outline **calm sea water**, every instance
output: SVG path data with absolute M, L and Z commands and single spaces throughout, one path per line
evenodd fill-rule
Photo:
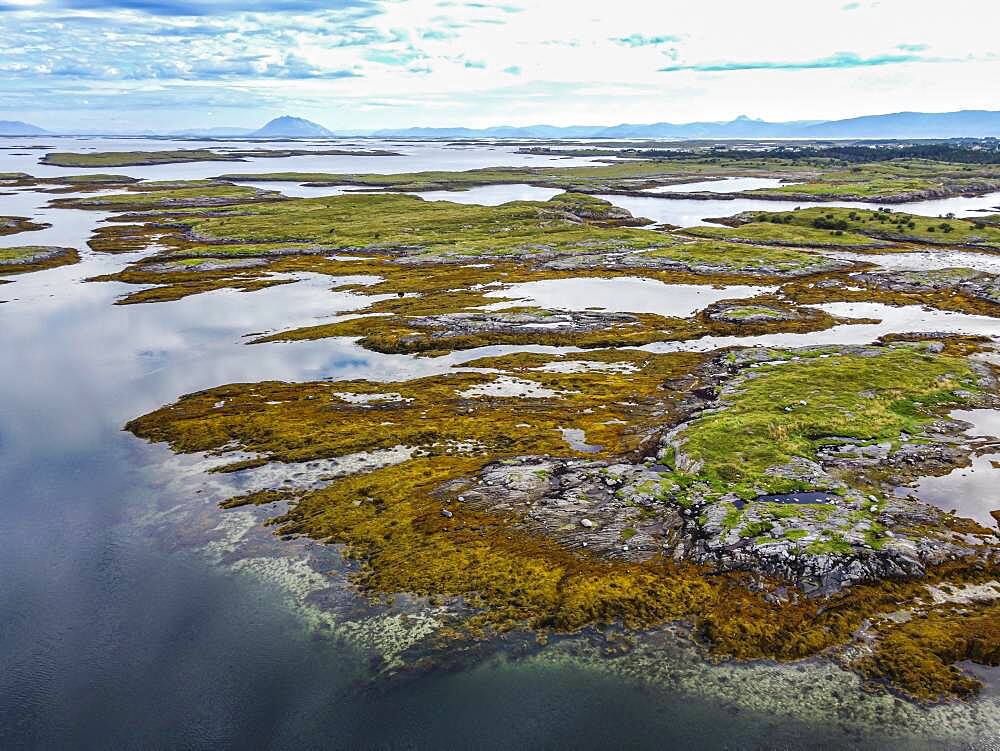
M 644 654 L 608 662 L 592 658 L 586 635 L 513 659 L 505 650 L 391 682 L 373 675 L 371 657 L 359 644 L 318 627 L 277 578 L 255 575 L 232 556 L 206 555 L 213 526 L 228 518 L 198 492 L 210 482 L 197 471 L 178 479 L 184 466 L 163 447 L 144 444 L 120 429 L 127 420 L 195 390 L 232 382 L 365 377 L 384 381 L 437 373 L 501 347 L 434 359 L 379 355 L 342 340 L 246 346 L 246 334 L 322 321 L 365 302 L 350 294 L 330 292 L 331 279 L 307 274 L 296 283 L 249 294 L 225 290 L 161 305 L 113 306 L 126 285 L 82 281 L 121 268 L 135 256 L 101 256 L 87 251 L 84 242 L 103 215 L 43 208 L 50 196 L 30 192 L 0 197 L 0 214 L 28 215 L 54 222 L 52 230 L 0 239 L 5 246 L 42 242 L 80 247 L 84 263 L 17 278 L 0 293 L 0 410 L 0 749 L 453 748 L 928 748 L 986 742 L 997 699 L 984 699 L 977 707 L 921 713 L 861 692 L 851 677 L 816 666 L 706 666 L 680 644 L 651 642 Z M 407 156 L 376 161 L 380 171 L 550 162 L 513 154 L 507 148 L 462 149 L 406 144 Z M 225 171 L 297 169 L 357 171 L 375 170 L 376 158 L 316 158 L 238 164 L 184 165 L 112 170 L 144 177 L 200 177 Z M 170 147 L 160 142 L 34 139 L 62 150 Z M 66 171 L 40 167 L 0 142 L 0 170 L 63 175 Z M 281 555 L 289 547 L 260 530 L 254 544 L 258 558 Z M 335 569 L 335 551 L 299 546 L 296 554 Z M 365 612 L 341 582 L 330 607 Z M 942 726 L 961 734 L 940 738 Z

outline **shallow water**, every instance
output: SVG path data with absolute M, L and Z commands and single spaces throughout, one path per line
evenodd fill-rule
M 488 205 L 492 206 L 514 201 L 545 201 L 564 192 L 559 189 L 548 188 L 522 184 L 505 185 L 480 186 L 461 191 L 428 191 L 413 193 L 429 201 L 448 201 L 458 203 Z
M 21 150 L 8 147 L 0 140 L 0 172 L 22 172 L 38 177 L 54 177 L 66 175 L 110 173 L 151 180 L 199 179 L 226 174 L 275 173 L 281 172 L 344 173 L 371 173 L 384 174 L 433 170 L 463 170 L 495 166 L 583 166 L 598 163 L 587 158 L 519 154 L 511 144 L 471 149 L 439 143 L 410 143 L 387 141 L 344 142 L 336 140 L 314 142 L 286 141 L 273 142 L 98 138 L 64 138 L 36 137 L 10 139 L 12 145 L 44 145 L 52 148 L 20 154 Z M 73 152 L 92 151 L 162 151 L 203 149 L 347 149 L 353 147 L 359 150 L 382 149 L 397 152 L 400 156 L 302 156 L 275 158 L 249 158 L 241 162 L 220 161 L 123 167 L 69 168 L 50 166 L 37 163 L 47 151 Z
M 829 257 L 851 261 L 873 263 L 884 269 L 906 271 L 934 270 L 948 268 L 969 268 L 989 273 L 1000 274 L 1000 252 L 981 252 L 950 250 L 940 250 L 909 253 L 881 253 L 871 254 L 848 252 L 823 252 Z
M 84 242 L 103 214 L 41 208 L 51 195 L 0 196 L 0 213 L 33 216 L 55 223 L 51 230 L 0 238 L 4 246 L 43 242 L 80 248 L 83 263 L 18 277 L 0 291 L 0 425 L 0 748 L 569 748 L 957 748 L 986 738 L 1000 716 L 1000 702 L 991 700 L 925 711 L 862 692 L 854 677 L 825 664 L 712 666 L 674 637 L 642 640 L 634 653 L 610 662 L 599 657 L 585 634 L 519 659 L 476 659 L 393 683 L 373 683 L 365 624 L 381 627 L 377 611 L 352 596 L 334 549 L 309 542 L 281 543 L 250 511 L 218 512 L 220 476 L 205 476 L 200 457 L 177 457 L 163 446 L 145 444 L 120 429 L 127 420 L 200 389 L 238 381 L 366 378 L 387 381 L 441 373 L 472 359 L 514 351 L 569 352 L 546 347 L 489 347 L 434 359 L 372 353 L 346 339 L 247 345 L 247 335 L 328 321 L 381 298 L 329 290 L 336 279 L 305 273 L 296 282 L 251 293 L 222 290 L 167 303 L 115 306 L 114 301 L 136 287 L 114 283 L 83 283 L 90 276 L 115 272 L 139 255 L 94 255 Z M 638 286 L 580 290 L 574 303 L 633 309 L 648 291 L 648 306 L 703 307 L 715 295 L 734 297 L 734 289 L 702 288 L 709 297 L 657 301 L 664 291 L 638 279 Z M 857 315 L 886 314 L 882 328 L 943 325 L 945 320 L 920 310 L 852 307 Z M 304 583 L 302 571 L 320 572 L 330 589 L 316 592 Z M 956 327 L 987 328 L 989 319 L 944 316 Z M 472 167 L 507 154 L 464 149 Z M 63 139 L 39 139 L 72 151 Z M 835 339 L 853 335 L 847 325 Z
M 745 346 L 796 347 L 831 344 L 858 345 L 870 344 L 887 334 L 902 333 L 936 332 L 1000 337 L 1000 319 L 912 306 L 895 307 L 879 303 L 830 303 L 813 306 L 836 316 L 846 318 L 866 318 L 877 319 L 879 323 L 841 323 L 827 330 L 805 333 L 783 333 L 752 336 L 709 337 L 683 342 L 662 342 L 646 345 L 642 349 L 655 352 L 691 351 L 708 351 L 725 347 Z
M 650 189 L 644 192 L 655 194 L 664 193 L 707 192 L 716 192 L 720 193 L 735 192 L 758 189 L 775 188 L 788 184 L 777 178 L 731 177 L 714 180 L 709 180 L 671 185 Z
M 609 194 L 597 196 L 632 212 L 636 216 L 646 217 L 657 223 L 674 225 L 684 227 L 710 225 L 709 219 L 727 217 L 747 211 L 787 211 L 795 208 L 826 207 L 837 206 L 873 210 L 886 207 L 882 204 L 843 201 L 831 202 L 784 201 L 758 199 L 704 200 L 630 196 Z M 983 210 L 1000 205 L 1000 192 L 974 198 L 958 197 L 906 204 L 895 204 L 890 207 L 896 211 L 936 216 L 953 213 L 958 217 L 971 217 L 981 215 Z
M 523 184 L 481 186 L 459 191 L 425 191 L 411 193 L 428 201 L 447 201 L 455 203 L 473 204 L 493 206 L 513 201 L 545 201 L 563 192 L 562 190 L 539 187 Z M 286 196 L 308 198 L 370 192 L 358 186 L 347 185 L 331 186 L 311 186 L 294 182 L 277 181 L 241 182 L 242 185 L 263 189 L 277 191 Z M 398 191 L 377 191 L 381 193 Z
M 739 285 L 720 287 L 705 285 L 668 284 L 652 279 L 632 277 L 606 278 L 570 278 L 519 283 L 486 293 L 486 297 L 517 298 L 513 301 L 487 306 L 492 310 L 523 306 L 534 306 L 578 311 L 592 309 L 613 312 L 654 313 L 666 316 L 686 317 L 720 300 L 748 298 L 774 291 L 774 287 Z
M 993 528 L 1000 524 L 989 512 L 1000 510 L 1000 469 L 994 463 L 1000 462 L 1000 412 L 993 410 L 956 410 L 951 413 L 952 417 L 973 424 L 965 433 L 982 445 L 981 453 L 973 457 L 970 466 L 958 468 L 943 476 L 923 478 L 911 489 L 902 489 L 921 499 L 950 511 L 954 509 L 958 515 L 972 518 L 987 528 Z

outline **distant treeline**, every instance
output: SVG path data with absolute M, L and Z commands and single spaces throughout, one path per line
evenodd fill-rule
M 991 139 L 964 144 L 944 143 L 918 144 L 818 146 L 784 146 L 768 149 L 733 148 L 726 146 L 696 149 L 637 148 L 615 149 L 591 149 L 563 150 L 540 148 L 525 148 L 521 152 L 569 155 L 601 155 L 676 160 L 710 161 L 716 159 L 755 161 L 771 159 L 804 160 L 833 160 L 849 164 L 869 163 L 901 159 L 921 159 L 957 163 L 982 164 L 1000 164 L 1000 140 Z
M 863 146 L 857 145 L 825 147 L 781 148 L 768 151 L 755 151 L 753 158 L 809 158 L 834 159 L 849 163 L 866 163 L 908 158 L 961 163 L 982 164 L 1000 164 L 1000 142 L 978 144 L 974 147 L 950 144 L 928 144 Z M 724 153 L 727 158 L 744 158 L 744 154 L 750 153 L 737 150 L 729 150 Z

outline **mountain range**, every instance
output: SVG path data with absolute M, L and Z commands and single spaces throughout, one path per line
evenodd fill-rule
M 312 121 L 287 115 L 275 118 L 259 129 L 235 127 L 213 127 L 158 134 L 163 135 L 218 138 L 326 138 L 342 136 L 369 136 L 390 138 L 609 139 L 757 139 L 780 138 L 815 139 L 930 139 L 1000 137 L 1000 111 L 965 110 L 945 113 L 903 112 L 824 121 L 812 120 L 773 122 L 741 116 L 731 121 L 681 123 L 623 124 L 612 126 L 501 126 L 477 129 L 460 127 L 422 127 L 359 131 L 332 131 Z M 49 131 L 18 121 L 0 121 L 0 136 L 53 135 Z
M 512 138 L 570 138 L 647 139 L 660 138 L 683 139 L 736 138 L 756 139 L 765 138 L 798 138 L 802 139 L 849 138 L 879 139 L 908 138 L 952 138 L 1000 136 L 1000 112 L 967 110 L 947 113 L 905 112 L 829 121 L 806 121 L 772 122 L 741 116 L 731 121 L 713 122 L 633 124 L 589 127 L 581 126 L 556 127 L 545 125 L 521 127 L 499 127 L 480 129 L 456 128 L 414 128 L 381 130 L 371 134 L 379 137 Z

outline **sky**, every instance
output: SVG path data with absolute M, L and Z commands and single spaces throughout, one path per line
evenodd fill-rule
M 281 113 L 306 117 L 337 131 L 419 126 L 571 125 L 728 120 L 741 115 L 769 120 L 830 119 L 905 110 L 1000 109 L 999 3 L 994 0 L 837 0 L 684 0 L 530 0 L 65 0 L 0 0 L 0 119 L 24 120 L 55 131 L 92 128 L 132 131 L 228 126 L 256 127 Z

